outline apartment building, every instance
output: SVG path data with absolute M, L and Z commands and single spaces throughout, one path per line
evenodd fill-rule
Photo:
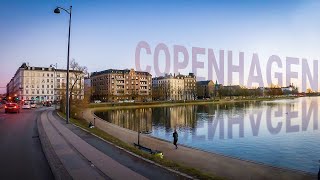
M 30 66 L 25 63 L 23 63 L 18 69 L 13 77 L 7 85 L 7 95 L 12 98 L 12 97 L 17 98 L 21 100 L 34 100 L 38 102 L 47 101 L 60 101 L 61 97 L 65 95 L 66 81 L 67 71 L 63 69 L 56 69 L 52 67 L 36 67 Z M 72 93 L 74 98 L 83 98 L 84 78 L 83 79 L 84 74 L 82 72 L 70 70 L 69 73 L 70 81 L 70 85 L 75 84 Z M 80 79 L 76 80 L 76 76 L 80 77 Z M 77 91 L 77 93 L 73 92 Z
M 179 77 L 183 79 L 184 81 L 184 92 L 183 90 L 184 95 L 182 96 L 184 96 L 184 100 L 195 100 L 197 96 L 196 85 L 196 75 L 195 77 L 194 73 L 189 73 L 188 75 L 184 75 L 178 74 L 177 77 Z
M 146 101 L 150 101 L 152 98 L 152 91 L 151 86 L 152 76 L 149 72 L 136 71 L 133 69 L 126 69 L 122 70 L 112 69 L 102 71 L 98 72 L 93 72 L 90 77 L 91 81 L 92 92 L 92 96 L 93 100 L 109 101 L 114 102 L 127 100 Z
M 152 82 L 153 92 L 153 99 L 156 100 L 191 100 L 195 98 L 196 90 L 196 78 L 194 74 L 193 73 L 189 73 L 189 75 L 183 75 L 179 74 L 177 75 L 167 74 L 164 76 L 157 77 L 153 78 Z
M 197 95 L 199 99 L 210 98 L 214 97 L 215 93 L 215 86 L 212 80 L 208 80 L 206 81 L 200 81 L 196 82 L 197 91 Z

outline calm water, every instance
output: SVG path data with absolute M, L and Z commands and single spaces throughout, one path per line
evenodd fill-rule
M 320 155 L 320 146 L 319 139 L 320 135 L 319 126 L 319 116 L 318 109 L 320 101 L 320 97 L 305 97 L 288 100 L 282 100 L 259 102 L 233 103 L 218 105 L 192 105 L 172 107 L 151 108 L 107 111 L 97 113 L 98 116 L 116 125 L 136 131 L 140 128 L 141 131 L 152 131 L 151 135 L 160 138 L 171 141 L 174 128 L 177 128 L 179 136 L 179 143 L 200 149 L 210 152 L 218 153 L 234 157 L 263 163 L 275 166 L 305 171 L 314 173 L 318 172 Z

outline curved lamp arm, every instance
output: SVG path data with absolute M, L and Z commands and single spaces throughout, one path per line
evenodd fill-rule
M 70 14 L 71 13 L 71 9 L 72 7 L 71 5 L 69 10 L 68 10 L 62 7 L 59 7 L 59 6 L 53 11 L 56 13 L 60 13 L 60 10 L 58 9 L 61 9 L 65 11 L 66 13 Z

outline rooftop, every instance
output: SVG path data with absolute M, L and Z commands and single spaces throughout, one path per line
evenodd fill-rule
M 100 75 L 105 74 L 129 74 L 131 70 L 132 71 L 133 71 L 137 74 L 145 75 L 150 76 L 152 75 L 148 72 L 140 71 L 134 71 L 134 69 L 129 70 L 129 69 L 120 70 L 118 69 L 107 69 L 107 70 L 96 72 L 91 73 L 91 77 Z

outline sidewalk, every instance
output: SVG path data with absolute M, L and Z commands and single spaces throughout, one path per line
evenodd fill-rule
M 56 179 L 126 179 L 130 176 L 130 179 L 140 179 L 138 180 L 148 179 L 120 164 L 87 143 L 59 122 L 53 117 L 52 110 L 47 110 L 42 113 L 40 122 L 38 122 L 39 134 L 42 137 L 46 137 L 50 143 L 45 145 L 44 149 L 48 149 L 52 148 L 52 153 L 48 155 L 48 150 L 44 150 L 51 167 L 54 172 Z M 52 163 L 54 156 L 58 157 L 59 161 Z M 60 163 L 64 166 L 62 167 L 56 164 Z M 43 140 L 41 137 L 41 143 Z M 60 168 L 54 168 L 58 166 Z M 68 175 L 65 175 L 67 171 Z
M 279 168 L 242 160 L 212 153 L 210 153 L 180 145 L 178 150 L 174 149 L 172 143 L 141 134 L 140 139 L 140 143 L 153 149 L 159 150 L 163 152 L 165 157 L 181 164 L 198 169 L 205 172 L 230 179 L 289 179 L 287 180 L 296 179 L 315 179 L 317 175 L 313 175 L 301 172 Z M 94 115 L 93 109 L 87 109 L 84 113 L 84 118 L 88 121 L 92 121 L 95 117 L 95 126 L 107 132 L 111 135 L 129 144 L 132 144 L 137 141 L 136 132 L 123 128 L 107 122 Z

